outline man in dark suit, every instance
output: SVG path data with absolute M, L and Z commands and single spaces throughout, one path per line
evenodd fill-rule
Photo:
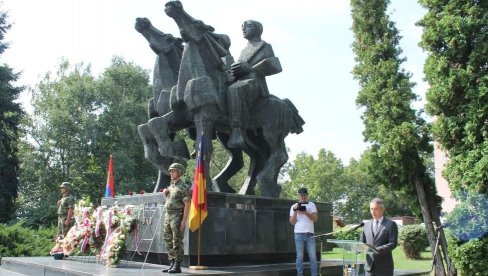
M 397 247 L 398 229 L 395 222 L 383 216 L 385 211 L 384 203 L 382 199 L 376 198 L 370 202 L 370 211 L 373 219 L 365 223 L 361 237 L 361 241 L 374 246 L 377 252 L 369 252 L 366 256 L 365 275 L 376 276 L 393 276 L 394 266 L 392 253 L 393 249 Z

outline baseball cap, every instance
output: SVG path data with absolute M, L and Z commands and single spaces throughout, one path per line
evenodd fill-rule
M 306 188 L 303 187 L 298 190 L 298 194 L 303 195 L 308 195 L 308 192 Z

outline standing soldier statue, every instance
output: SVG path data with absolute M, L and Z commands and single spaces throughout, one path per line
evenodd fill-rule
M 163 235 L 167 251 L 170 264 L 168 268 L 162 270 L 163 272 L 174 273 L 181 273 L 181 262 L 183 261 L 184 253 L 183 240 L 184 232 L 188 218 L 190 204 L 189 187 L 181 178 L 184 171 L 184 166 L 178 163 L 173 163 L 168 169 L 171 179 L 171 183 L 169 187 L 164 189 L 162 193 L 166 196 L 165 209 L 165 218 L 163 228 Z
M 74 198 L 71 194 L 72 188 L 70 182 L 64 182 L 59 186 L 62 197 L 57 203 L 58 209 L 57 213 L 58 215 L 58 236 L 62 236 L 65 237 L 72 225 L 71 221 L 73 217 L 74 213 L 74 208 L 75 202 Z

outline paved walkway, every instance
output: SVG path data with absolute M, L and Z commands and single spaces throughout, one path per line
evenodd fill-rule
M 15 258 L 3 257 L 1 263 L 0 272 L 0 276 L 40 275 L 79 275 L 83 276 L 106 275 L 119 275 L 121 276 L 128 275 L 158 276 L 165 275 L 160 271 L 167 266 L 151 264 L 146 264 L 135 262 L 122 261 L 118 267 L 114 268 L 107 267 L 103 264 L 95 263 L 92 259 L 80 257 L 73 260 L 55 260 L 51 257 L 13 257 Z M 286 263 L 282 264 L 258 265 L 225 267 L 210 267 L 206 270 L 196 270 L 183 267 L 181 275 L 213 275 L 211 276 L 224 275 L 240 276 L 249 275 L 272 275 L 289 276 L 296 275 L 295 267 L 294 263 Z M 331 261 L 326 264 L 331 269 L 322 273 L 324 275 L 342 275 L 339 264 L 334 261 Z M 425 272 L 419 271 L 395 270 L 395 276 L 420 275 L 429 275 Z

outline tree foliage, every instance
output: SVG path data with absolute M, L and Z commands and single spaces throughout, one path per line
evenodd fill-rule
M 335 202 L 341 198 L 343 192 L 342 183 L 343 183 L 344 167 L 341 160 L 336 157 L 332 152 L 320 149 L 316 160 L 313 156 L 305 153 L 301 153 L 297 155 L 293 163 L 286 165 L 284 169 L 289 178 L 284 184 L 280 197 L 295 199 L 297 196 L 297 190 L 304 185 L 308 190 L 309 198 L 314 201 L 331 203 Z
M 406 190 L 411 197 L 416 197 L 412 183 L 412 174 L 425 171 L 421 157 L 430 154 L 432 150 L 428 133 L 428 126 L 420 116 L 416 116 L 415 112 L 410 105 L 417 97 L 412 91 L 413 84 L 409 79 L 411 75 L 399 66 L 406 60 L 400 57 L 401 51 L 398 45 L 400 38 L 398 31 L 385 12 L 389 1 L 380 0 L 370 1 L 352 0 L 353 29 L 355 36 L 353 47 L 356 57 L 356 65 L 353 72 L 361 88 L 356 101 L 358 106 L 366 108 L 362 117 L 365 125 L 364 138 L 373 145 L 366 157 L 370 160 L 371 172 L 380 183 L 394 188 L 398 190 Z
M 361 88 L 356 102 L 359 106 L 364 108 L 363 120 L 365 125 L 364 138 L 372 145 L 367 157 L 372 165 L 370 171 L 378 182 L 394 190 L 404 191 L 405 195 L 409 197 L 409 202 L 415 207 L 420 205 L 432 248 L 435 244 L 435 235 L 432 222 L 440 223 L 440 206 L 441 198 L 437 196 L 434 183 L 427 170 L 426 165 L 423 159 L 431 155 L 432 151 L 431 141 L 428 130 L 428 125 L 410 105 L 417 98 L 411 89 L 414 85 L 410 80 L 410 73 L 406 72 L 400 65 L 406 60 L 400 56 L 403 50 L 398 46 L 400 38 L 399 32 L 386 13 L 390 0 L 351 0 L 353 24 L 352 28 L 355 36 L 353 47 L 356 57 L 356 63 L 353 73 Z M 442 261 L 438 260 L 436 264 L 436 273 L 443 275 Z
M 418 23 L 424 28 L 421 45 L 429 54 L 424 69 L 426 77 L 430 87 L 427 93 L 427 100 L 426 111 L 437 118 L 432 128 L 434 137 L 448 153 L 450 160 L 445 171 L 446 178 L 454 191 L 471 190 L 484 193 L 488 193 L 488 64 L 488 3 L 484 1 L 443 1 L 421 0 L 422 5 L 428 9 L 427 15 Z
M 97 203 L 104 193 L 109 154 L 114 155 L 116 193 L 125 194 L 129 191 L 152 190 L 157 176 L 156 170 L 144 159 L 142 146 L 137 133 L 137 125 L 147 121 L 146 103 L 151 94 L 148 72 L 119 58 L 114 58 L 110 67 L 98 78 L 93 77 L 88 66 L 80 64 L 73 67 L 66 61 L 61 63 L 56 74 L 47 73 L 43 80 L 32 90 L 34 112 L 31 120 L 24 125 L 28 134 L 26 142 L 22 146 L 21 189 L 19 216 L 28 218 L 27 225 L 48 225 L 55 221 L 55 201 L 59 196 L 59 185 L 63 180 L 72 182 L 75 194 L 79 197 L 90 197 Z
M 475 199 L 478 193 L 485 203 L 488 192 L 488 23 L 488 1 L 447 1 L 421 0 L 420 3 L 427 9 L 427 13 L 418 24 L 424 28 L 420 46 L 429 53 L 424 68 L 425 75 L 430 87 L 427 92 L 427 101 L 426 110 L 436 118 L 433 127 L 433 135 L 447 155 L 449 160 L 443 173 L 453 193 L 462 203 L 456 207 L 448 221 L 454 226 L 453 234 L 462 236 L 476 230 L 481 234 L 488 232 L 484 209 L 477 209 L 487 204 L 479 204 Z M 486 271 L 486 266 L 479 265 L 486 262 L 483 252 L 477 249 L 486 245 L 486 238 L 475 241 L 455 244 L 458 248 L 452 249 L 454 262 L 464 275 L 473 275 Z
M 357 223 L 370 217 L 369 205 L 371 200 L 376 197 L 380 197 L 384 200 L 386 209 L 385 214 L 389 216 L 419 216 L 420 210 L 411 208 L 412 204 L 407 200 L 410 198 L 405 195 L 404 191 L 398 191 L 389 189 L 383 185 L 379 184 L 369 172 L 369 167 L 368 160 L 364 156 L 358 161 L 352 159 L 344 171 L 344 181 L 343 185 L 345 190 L 345 194 L 344 198 L 348 200 L 341 201 L 337 205 L 337 214 L 344 219 L 346 223 Z
M 18 170 L 19 166 L 18 153 L 18 143 L 21 135 L 19 127 L 20 121 L 24 115 L 24 113 L 19 103 L 15 102 L 19 95 L 25 88 L 14 86 L 14 82 L 18 79 L 19 74 L 14 72 L 8 65 L 4 64 L 0 66 L 0 177 L 0 224 L 10 220 L 14 212 L 14 203 L 18 193 Z M 0 55 L 3 54 L 9 45 L 4 40 L 6 32 L 10 29 L 11 25 L 7 22 L 8 16 L 7 12 L 0 11 Z

